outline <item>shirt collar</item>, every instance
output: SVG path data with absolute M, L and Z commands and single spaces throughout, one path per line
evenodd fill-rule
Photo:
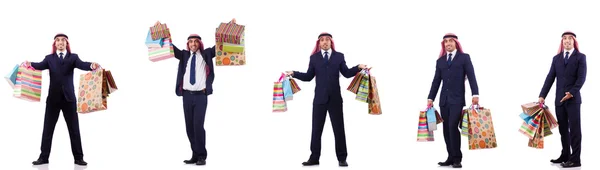
M 456 49 L 446 55 L 447 59 L 448 58 L 448 54 L 452 54 L 452 57 L 455 57 L 456 55 L 457 50 Z
M 201 54 L 200 55 L 200 50 L 198 50 L 195 52 L 196 56 L 200 56 Z M 190 56 L 193 56 L 194 52 L 191 52 L 190 50 Z
M 67 52 L 65 49 L 63 52 L 62 50 L 63 56 L 64 57 L 65 57 L 67 53 Z M 57 56 L 60 56 L 61 51 L 57 50 L 56 51 Z
M 569 55 L 568 57 L 570 57 L 573 53 L 575 49 L 576 48 L 571 48 L 573 49 L 566 51 L 568 50 L 564 50 L 563 54 L 563 58 L 565 56 L 568 51 Z
M 326 55 L 323 53 L 328 52 L 328 54 L 330 57 L 332 53 L 332 49 L 331 48 L 327 50 L 325 50 L 321 49 L 321 52 L 324 57 Z

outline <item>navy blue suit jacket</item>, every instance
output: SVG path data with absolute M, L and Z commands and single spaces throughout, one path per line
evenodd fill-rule
M 349 69 L 345 61 L 344 54 L 333 50 L 329 60 L 328 64 L 325 64 L 324 57 L 320 51 L 310 56 L 309 66 L 306 73 L 295 71 L 294 70 L 293 77 L 298 79 L 302 81 L 310 81 L 316 76 L 315 96 L 312 104 L 325 104 L 329 102 L 329 100 L 334 100 L 331 102 L 338 102 L 343 103 L 339 82 L 339 78 L 340 72 L 345 78 L 350 78 L 356 75 L 359 70 L 357 65 Z
M 438 91 L 441 83 L 443 81 L 442 91 L 440 95 L 440 100 L 439 105 L 443 106 L 446 104 L 459 104 L 463 106 L 467 105 L 466 104 L 465 99 L 465 82 L 467 77 L 469 81 L 472 95 L 479 95 L 478 87 L 474 71 L 474 68 L 471 61 L 470 55 L 465 53 L 461 53 L 457 51 L 456 56 L 454 56 L 452 62 L 450 66 L 448 66 L 447 61 L 447 57 L 443 56 L 438 59 L 436 63 L 436 69 L 434 77 L 428 98 L 434 101 Z
M 552 64 L 549 72 L 546 78 L 539 97 L 546 98 L 552 85 L 556 79 L 557 80 L 556 89 L 556 94 L 555 105 L 558 106 L 564 104 L 559 101 L 565 96 L 566 91 L 571 93 L 574 97 L 564 102 L 571 103 L 582 103 L 581 95 L 580 94 L 580 90 L 585 82 L 587 69 L 586 60 L 586 55 L 576 50 L 574 50 L 573 54 L 569 57 L 567 65 L 564 64 L 564 56 L 562 52 L 553 57 Z
M 177 77 L 176 87 L 175 91 L 177 96 L 183 96 L 183 79 L 186 69 L 188 61 L 191 59 L 190 51 L 186 50 L 181 50 L 176 47 L 173 44 L 175 59 L 176 57 L 179 61 Z M 206 63 L 209 69 L 209 74 L 206 80 L 206 86 L 205 93 L 208 95 L 212 94 L 213 90 L 212 84 L 214 80 L 215 75 L 214 73 L 214 69 L 212 60 L 215 56 L 215 46 L 205 49 L 201 51 L 202 58 Z
M 31 66 L 37 70 L 44 70 L 49 69 L 50 81 L 49 90 L 46 103 L 58 103 L 63 101 L 61 95 L 65 96 L 66 102 L 76 102 L 76 97 L 74 91 L 74 81 L 73 83 L 74 69 L 76 68 L 87 71 L 91 71 L 91 63 L 87 62 L 81 61 L 77 54 L 73 53 L 67 52 L 62 61 L 56 53 L 47 55 L 41 62 L 31 62 Z

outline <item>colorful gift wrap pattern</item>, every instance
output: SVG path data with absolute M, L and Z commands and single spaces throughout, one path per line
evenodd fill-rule
M 40 102 L 41 95 L 42 75 L 42 70 L 35 70 L 33 67 L 19 66 L 15 83 L 14 91 L 13 96 L 20 99 L 33 102 Z
M 223 43 L 219 42 L 217 42 L 215 47 L 217 48 L 215 50 L 216 54 L 216 65 L 219 66 L 236 66 L 245 65 L 246 61 L 245 52 L 237 53 L 239 52 L 227 52 L 223 51 Z
M 80 80 L 77 101 L 77 112 L 82 113 L 88 113 L 107 109 L 106 103 L 106 99 L 103 95 L 103 83 L 104 79 L 103 74 L 103 70 L 101 71 L 92 71 L 87 73 L 80 76 Z
M 17 63 L 10 72 L 4 77 L 5 79 L 11 87 L 13 89 L 15 88 L 16 80 L 19 68 L 19 66 Z
M 163 39 L 163 47 L 158 48 L 154 47 L 149 47 L 148 50 L 149 60 L 153 62 L 155 62 L 164 60 L 175 57 L 174 56 L 174 49 L 172 43 L 171 45 L 171 40 L 170 38 L 167 38 Z
M 469 149 L 472 150 L 476 149 L 495 148 L 497 147 L 496 137 L 491 114 L 490 110 L 486 108 L 481 108 L 477 110 L 471 110 L 469 117 L 469 134 L 468 138 L 469 142 Z
M 369 79 L 369 75 L 367 74 L 362 74 L 363 78 L 361 79 L 357 94 L 355 98 L 357 101 L 368 103 L 369 87 L 370 82 Z

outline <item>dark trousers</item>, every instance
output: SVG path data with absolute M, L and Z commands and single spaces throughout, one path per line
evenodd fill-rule
M 187 135 L 190 142 L 193 153 L 193 158 L 201 159 L 205 160 L 207 156 L 206 143 L 206 136 L 204 126 L 205 116 L 207 108 L 207 95 L 203 91 L 195 92 L 187 91 L 183 91 L 183 103 L 185 120 L 186 128 Z
M 573 103 L 565 103 L 562 105 L 556 107 L 556 113 L 557 119 L 559 126 L 559 132 L 561 136 L 562 152 L 560 158 L 568 160 L 576 163 L 580 163 L 581 147 L 582 134 L 581 133 L 580 108 L 581 104 Z
M 448 154 L 447 161 L 458 162 L 462 162 L 461 141 L 461 136 L 460 132 L 458 128 L 459 124 L 462 120 L 461 114 L 463 106 L 459 104 L 446 104 L 445 106 L 441 106 L 441 114 L 443 121 L 444 119 L 443 126 L 443 130 L 444 138 Z
M 328 104 L 317 104 L 313 105 L 312 127 L 311 144 L 310 148 L 312 153 L 310 157 L 310 161 L 318 161 L 320 157 L 321 149 L 321 138 L 326 118 L 327 113 L 328 111 L 333 130 L 335 139 L 335 145 L 336 153 L 338 161 L 346 161 L 347 156 L 347 152 L 345 134 L 343 115 L 343 105 L 341 101 L 335 101 L 329 100 Z
M 83 155 L 80 132 L 78 119 L 78 115 L 76 111 L 77 107 L 75 102 L 66 102 L 64 95 L 61 101 L 53 101 L 46 104 L 45 116 L 44 123 L 42 138 L 40 159 L 48 159 L 51 151 L 52 140 L 55 127 L 59 117 L 61 109 L 69 132 L 72 152 L 75 160 L 79 160 L 83 159 Z

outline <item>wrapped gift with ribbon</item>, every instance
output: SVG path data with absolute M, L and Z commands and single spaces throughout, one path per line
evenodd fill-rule
M 158 48 L 156 47 L 149 47 L 148 50 L 149 60 L 153 62 L 155 62 L 164 60 L 175 57 L 174 56 L 174 49 L 170 38 L 164 38 L 163 41 L 163 46 Z
M 11 87 L 13 89 L 15 88 L 16 80 L 19 68 L 19 64 L 16 64 L 10 72 L 4 77 L 5 79 Z
M 18 67 L 17 77 L 16 76 L 13 96 L 27 101 L 36 102 L 40 102 L 41 95 L 42 77 L 42 71 L 34 68 L 30 66 L 26 66 L 23 64 Z
M 274 82 L 273 95 L 273 102 L 272 111 L 275 112 L 285 112 L 287 111 L 287 107 L 286 102 L 284 98 L 283 84 L 282 81 L 285 76 L 286 75 L 282 73 L 282 74 L 278 81 L 276 82 Z
M 154 26 L 150 27 L 150 29 L 152 40 L 158 40 L 162 38 L 171 38 L 170 32 L 169 29 L 166 24 L 163 24 L 159 22 L 157 22 Z

